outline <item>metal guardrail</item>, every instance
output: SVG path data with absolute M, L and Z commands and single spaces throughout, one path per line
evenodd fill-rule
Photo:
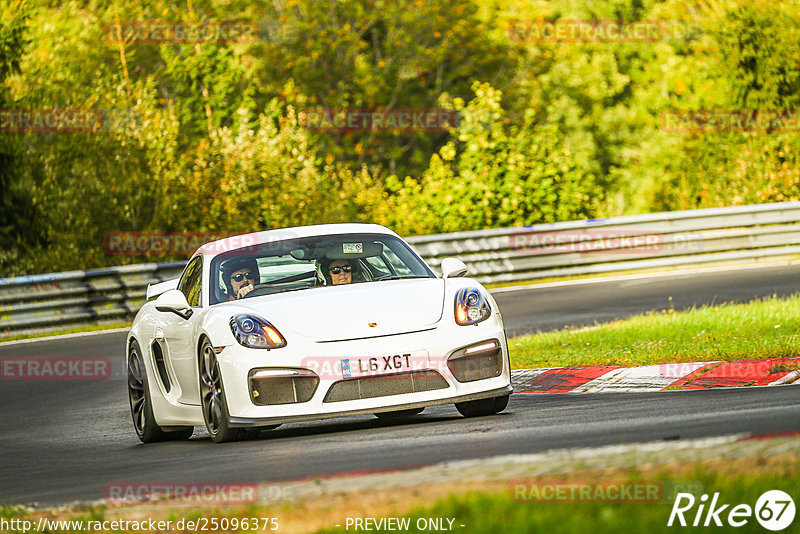
M 511 282 L 551 277 L 715 264 L 726 264 L 780 259 L 800 256 L 800 202 L 783 203 L 683 211 L 536 225 L 526 227 L 462 232 L 408 238 L 408 242 L 436 269 L 445 257 L 457 256 L 469 266 L 469 275 L 484 283 Z M 130 320 L 144 301 L 147 284 L 177 278 L 186 262 L 140 264 L 89 271 L 79 271 L 0 279 L 0 338 L 17 333 L 40 332 L 87 324 Z
M 180 275 L 186 262 L 140 264 L 87 271 L 76 271 L 0 279 L 0 338 L 19 333 L 45 332 L 88 324 L 129 321 L 145 301 L 145 292 L 148 284 L 171 279 Z
M 519 228 L 497 229 L 415 237 L 408 240 L 431 266 L 438 267 L 444 257 L 457 256 L 469 266 L 469 274 L 484 283 L 510 282 L 564 276 L 659 268 L 762 261 L 800 255 L 800 202 L 782 203 L 682 211 L 536 225 Z

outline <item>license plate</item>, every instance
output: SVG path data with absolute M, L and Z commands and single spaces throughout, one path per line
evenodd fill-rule
M 429 368 L 428 355 L 426 351 L 414 351 L 412 352 L 399 352 L 395 354 L 381 356 L 341 358 L 341 363 L 342 378 L 352 378 L 396 373 Z

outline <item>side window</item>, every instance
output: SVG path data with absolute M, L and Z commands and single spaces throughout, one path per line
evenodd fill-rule
M 384 250 L 385 256 L 398 275 L 414 275 L 414 273 L 395 253 L 392 249 L 385 245 Z
M 178 285 L 178 289 L 185 295 L 189 305 L 195 307 L 200 306 L 200 301 L 202 282 L 202 256 L 199 256 L 192 260 L 185 270 Z
M 379 276 L 382 276 L 391 274 L 390 269 L 382 258 L 378 256 L 374 256 L 370 257 L 367 257 L 366 260 L 370 266 L 374 268 L 377 272 Z

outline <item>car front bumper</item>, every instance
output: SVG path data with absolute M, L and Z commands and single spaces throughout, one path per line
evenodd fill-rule
M 347 341 L 319 342 L 297 336 L 289 337 L 287 347 L 271 350 L 251 349 L 236 345 L 225 346 L 217 357 L 220 366 L 231 425 L 246 427 L 382 412 L 454 403 L 506 395 L 511 393 L 508 347 L 499 316 L 495 314 L 484 322 L 470 326 L 440 324 L 423 331 Z M 403 373 L 372 374 L 361 378 L 373 378 L 371 397 L 331 401 L 332 385 L 347 383 L 348 389 L 361 391 L 361 385 L 353 384 L 357 377 L 344 375 L 340 361 L 346 359 L 355 362 L 373 357 L 381 357 L 412 354 L 414 376 L 427 375 L 435 379 L 435 389 L 410 392 L 399 391 L 393 381 Z M 308 400 L 295 402 L 290 399 L 278 404 L 258 405 L 253 396 L 251 377 L 255 371 L 267 375 L 284 376 L 293 372 L 308 377 L 313 373 L 319 380 L 312 393 L 308 391 Z M 500 352 L 500 367 L 498 376 L 467 381 L 458 381 L 447 364 L 449 356 L 465 347 L 479 345 L 496 339 Z M 385 387 L 388 394 L 377 394 Z

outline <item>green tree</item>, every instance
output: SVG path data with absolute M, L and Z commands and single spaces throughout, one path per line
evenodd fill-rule
M 20 171 L 20 154 L 24 148 L 17 134 L 2 130 L 0 125 L 0 242 L 0 270 L 5 270 L 16 263 L 24 252 L 26 246 L 32 243 L 40 243 L 44 237 L 37 226 L 39 214 L 31 199 L 30 190 Z M 29 42 L 26 34 L 30 16 L 29 9 L 17 5 L 0 11 L 0 111 L 15 107 L 16 101 L 6 85 L 7 80 L 11 75 L 20 73 L 21 59 Z M 0 117 L 0 124 L 4 121 Z
M 263 77 L 265 84 L 280 90 L 275 81 L 290 79 L 295 81 L 296 93 L 283 95 L 301 111 L 307 108 L 345 109 L 383 109 L 434 108 L 441 93 L 468 98 L 473 80 L 491 80 L 496 87 L 505 88 L 514 75 L 516 56 L 514 49 L 505 39 L 505 33 L 480 18 L 476 3 L 459 0 L 354 0 L 346 2 L 335 0 L 291 0 L 267 10 L 267 19 L 273 18 L 276 27 L 263 47 Z M 373 132 L 331 132 L 318 135 L 318 141 L 324 150 L 357 167 L 365 163 L 389 173 L 418 175 L 426 166 L 431 153 L 446 140 L 447 135 L 439 132 Z
M 460 99 L 443 99 L 443 104 L 460 112 L 461 122 L 451 133 L 451 140 L 431 157 L 430 164 L 419 182 L 410 177 L 388 180 L 392 193 L 382 214 L 383 221 L 405 234 L 415 234 L 516 226 L 594 216 L 600 209 L 604 196 L 598 177 L 590 172 L 585 161 L 591 152 L 572 152 L 586 149 L 580 146 L 573 150 L 567 139 L 554 124 L 536 124 L 534 111 L 527 113 L 521 126 L 504 124 L 505 113 L 501 105 L 501 92 L 488 85 L 475 83 L 475 98 L 466 104 Z

